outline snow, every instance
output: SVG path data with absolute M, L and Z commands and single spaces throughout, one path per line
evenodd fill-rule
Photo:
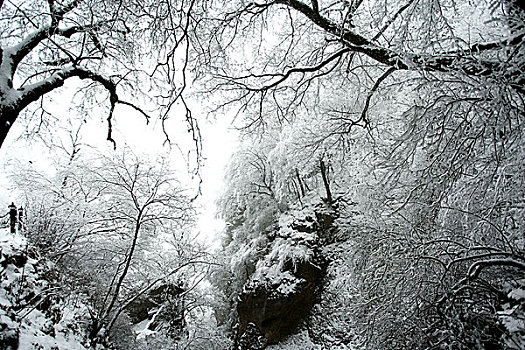
M 133 328 L 134 331 L 137 335 L 137 339 L 143 339 L 156 333 L 155 331 L 148 329 L 148 328 L 152 321 L 148 318 L 146 318 L 146 319 L 136 324 Z
M 87 306 L 80 301 L 73 304 L 62 302 L 51 306 L 45 311 L 53 314 L 53 318 L 58 316 L 59 320 L 54 320 L 42 311 L 37 309 L 38 304 L 34 305 L 30 302 L 35 299 L 34 295 L 41 295 L 48 285 L 48 281 L 43 280 L 37 273 L 43 269 L 38 266 L 44 262 L 29 258 L 23 267 L 19 268 L 9 262 L 6 268 L 0 271 L 2 282 L 0 286 L 0 323 L 4 325 L 3 333 L 9 332 L 14 336 L 18 331 L 19 349 L 26 350 L 32 349 L 47 350 L 81 350 L 86 349 L 82 344 L 83 337 L 79 333 L 79 318 L 87 318 Z M 2 260 L 23 253 L 27 247 L 27 240 L 19 234 L 11 234 L 8 229 L 0 229 L 0 251 Z M 22 306 L 21 301 L 28 305 Z
M 508 295 L 509 298 L 516 300 L 520 300 L 525 299 L 525 289 L 520 288 L 516 288 L 516 289 L 511 290 Z
M 69 334 L 66 328 L 60 324 L 53 325 L 55 324 L 41 312 L 37 310 L 32 310 L 23 320 L 20 327 L 20 338 L 19 349 L 30 349 L 38 346 L 38 348 L 43 350 L 60 349 L 75 349 L 80 350 L 85 348 L 79 341 Z M 54 333 L 54 337 L 50 335 Z
M 27 241 L 23 236 L 16 234 L 14 234 L 14 235 L 10 233 L 8 228 L 4 228 L 0 229 L 0 248 L 4 249 L 8 248 L 12 251 L 15 248 L 20 248 L 25 245 Z
M 316 212 L 313 206 L 308 204 L 303 207 L 293 209 L 286 213 L 281 214 L 278 220 L 279 226 L 274 240 L 270 242 L 268 253 L 257 262 L 255 271 L 251 277 L 250 281 L 245 285 L 244 292 L 261 287 L 263 287 L 270 292 L 269 297 L 287 296 L 298 291 L 300 285 L 306 281 L 294 275 L 299 264 L 308 263 L 315 265 L 314 261 L 315 255 L 314 249 L 317 245 L 319 238 L 316 233 L 319 224 L 316 220 Z
M 306 330 L 302 330 L 290 336 L 282 342 L 275 345 L 271 345 L 266 348 L 268 350 L 297 350 L 295 349 L 320 350 L 327 349 L 326 346 L 321 345 L 313 342 L 308 331 Z M 331 350 L 350 350 L 359 349 L 362 347 L 344 344 L 338 344 L 336 339 L 328 335 L 323 335 L 323 339 L 329 344 L 331 344 L 329 348 Z
M 520 279 L 504 286 L 507 292 L 509 302 L 502 305 L 502 310 L 497 313 L 500 321 L 507 331 L 503 338 L 507 349 L 518 350 L 525 349 L 525 337 L 522 336 L 525 332 L 525 319 L 523 310 L 525 309 L 525 279 Z
M 302 331 L 289 337 L 283 342 L 279 344 L 269 346 L 265 349 L 272 350 L 291 350 L 300 349 L 319 350 L 323 349 L 323 347 L 312 342 L 307 331 L 305 330 Z

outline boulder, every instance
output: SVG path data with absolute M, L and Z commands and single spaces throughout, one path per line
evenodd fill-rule
M 254 327 L 265 339 L 264 345 L 276 343 L 294 332 L 297 327 L 310 311 L 316 298 L 316 290 L 319 284 L 322 272 L 320 268 L 308 262 L 297 265 L 293 274 L 298 280 L 291 293 L 283 293 L 278 290 L 278 286 L 257 285 L 251 288 L 247 288 L 240 296 L 237 308 L 239 319 L 239 326 L 237 336 L 238 349 L 246 350 L 259 348 L 259 339 L 256 344 L 240 341 L 249 334 L 256 333 L 253 329 Z
M 166 330 L 168 334 L 174 338 L 180 337 L 185 332 L 184 305 L 184 298 L 180 296 L 184 291 L 183 287 L 173 284 L 163 284 L 137 299 L 127 307 L 127 313 L 131 319 L 132 323 L 136 324 L 149 318 L 148 329 L 153 330 L 158 330 L 162 329 Z

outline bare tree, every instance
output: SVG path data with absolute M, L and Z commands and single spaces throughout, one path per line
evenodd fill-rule
M 513 93 L 523 94 L 523 74 L 521 45 L 523 41 L 523 13 L 515 1 L 483 1 L 477 5 L 482 13 L 473 13 L 473 8 L 461 1 L 441 1 L 409 0 L 401 2 L 384 0 L 372 1 L 319 1 L 280 0 L 276 1 L 235 1 L 225 5 L 211 6 L 212 15 L 200 24 L 207 27 L 212 38 L 199 48 L 202 70 L 211 71 L 213 77 L 209 82 L 210 91 L 224 91 L 230 96 L 220 107 L 235 105 L 243 115 L 244 127 L 264 126 L 265 118 L 274 117 L 283 122 L 298 114 L 317 110 L 329 115 L 335 113 L 317 106 L 337 90 L 352 94 L 353 108 L 339 111 L 347 116 L 347 129 L 357 126 L 369 127 L 370 121 L 368 112 L 374 103 L 377 92 L 393 78 L 410 79 L 417 77 L 456 77 L 481 84 L 496 82 Z M 480 29 L 476 21 L 490 21 L 491 16 L 494 20 L 489 27 Z M 459 19 L 466 16 L 473 22 L 470 30 Z M 231 64 L 215 64 L 214 57 Z M 510 26 L 513 30 L 501 30 Z
M 112 125 L 115 109 L 120 106 L 134 110 L 145 117 L 147 123 L 154 114 L 149 109 L 153 105 L 163 123 L 173 113 L 176 104 L 181 104 L 189 130 L 198 148 L 199 129 L 187 105 L 185 96 L 190 40 L 189 33 L 192 23 L 192 12 L 197 11 L 198 1 L 137 1 L 133 0 L 113 1 L 76 0 L 20 1 L 7 0 L 0 2 L 0 147 L 11 128 L 22 112 L 30 110 L 44 125 L 49 117 L 46 97 L 69 81 L 79 78 L 87 83 L 74 83 L 85 98 L 80 107 L 102 104 L 107 108 L 107 139 L 115 144 L 112 135 Z M 168 141 L 168 132 L 164 129 Z
M 204 269 L 210 262 L 208 254 L 193 241 L 191 229 L 195 214 L 190 198 L 174 176 L 166 160 L 159 159 L 156 164 L 146 165 L 134 156 L 109 157 L 98 156 L 91 158 L 88 162 L 80 157 L 74 162 L 68 163 L 65 170 L 57 173 L 54 179 L 32 172 L 26 175 L 31 178 L 31 182 L 25 182 L 20 176 L 18 185 L 26 194 L 29 219 L 27 224 L 30 240 L 41 246 L 45 254 L 57 264 L 68 283 L 81 292 L 85 289 L 91 291 L 90 296 L 94 306 L 90 335 L 93 340 L 100 341 L 111 335 L 118 319 L 136 299 L 163 283 L 181 279 L 188 283 L 189 292 L 193 289 L 192 284 L 200 282 Z M 184 275 L 187 269 L 194 269 L 191 275 Z
M 144 166 L 138 163 L 138 159 L 130 164 L 123 159 L 116 162 L 104 161 L 99 169 L 93 170 L 94 180 L 103 188 L 107 188 L 109 197 L 105 199 L 112 204 L 106 211 L 100 213 L 101 217 L 96 224 L 106 226 L 108 222 L 112 227 L 117 228 L 116 234 L 125 236 L 128 243 L 125 252 L 120 261 L 106 292 L 103 302 L 99 307 L 98 314 L 95 318 L 92 334 L 97 335 L 100 330 L 110 331 L 119 315 L 125 307 L 120 307 L 124 293 L 124 284 L 129 282 L 130 269 L 141 239 L 148 235 L 158 235 L 165 234 L 171 230 L 183 230 L 188 228 L 192 218 L 192 209 L 189 199 L 183 194 L 184 190 L 178 186 L 176 181 L 168 171 L 168 167 L 164 164 L 154 166 Z M 173 274 L 182 268 L 177 266 Z M 153 282 L 146 291 L 157 283 Z M 167 277 L 163 275 L 157 282 Z M 180 261 L 185 265 L 189 262 Z

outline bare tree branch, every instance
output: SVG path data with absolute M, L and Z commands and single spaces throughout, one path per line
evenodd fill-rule
M 73 0 L 68 4 L 58 9 L 51 5 L 55 2 L 50 3 L 51 8 L 50 9 L 52 18 L 51 23 L 33 32 L 26 37 L 18 44 L 8 49 L 7 49 L 10 53 L 12 63 L 9 71 L 12 77 L 21 60 L 25 57 L 39 44 L 45 39 L 51 37 L 57 29 L 60 22 L 66 14 L 77 6 L 82 0 Z
M 352 51 L 364 54 L 381 63 L 399 69 L 408 70 L 436 71 L 440 72 L 459 71 L 465 74 L 475 76 L 488 76 L 501 68 L 498 64 L 479 58 L 475 60 L 467 56 L 449 55 L 445 53 L 441 54 L 429 55 L 415 54 L 405 55 L 377 45 L 370 40 L 359 34 L 347 28 L 342 27 L 316 12 L 312 8 L 297 0 L 276 0 L 272 4 L 280 4 L 288 6 L 300 12 L 318 26 L 341 40 L 342 44 Z
M 410 7 L 415 0 L 409 0 L 406 4 L 401 7 L 387 22 L 372 39 L 371 41 L 375 41 L 383 35 L 383 34 L 399 17 L 408 7 Z
M 359 123 L 360 121 L 364 121 L 366 126 L 367 124 L 368 126 L 367 114 L 369 107 L 371 99 L 383 81 L 394 72 L 398 69 L 395 67 L 391 67 L 386 71 L 378 78 L 373 86 L 369 92 L 365 101 L 365 104 L 361 113 L 360 119 L 355 123 Z

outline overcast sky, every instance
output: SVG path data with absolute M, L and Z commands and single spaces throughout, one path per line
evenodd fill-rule
M 209 243 L 221 232 L 224 223 L 216 218 L 215 201 L 222 188 L 225 167 L 237 142 L 236 132 L 230 128 L 230 120 L 224 116 L 216 116 L 216 120 L 209 121 L 199 113 L 199 106 L 195 106 L 194 114 L 199 120 L 203 143 L 204 166 L 201 170 L 202 184 L 201 188 L 202 196 L 196 201 L 199 211 L 197 230 L 201 232 L 202 239 Z M 159 121 L 152 120 L 147 126 L 144 118 L 125 106 L 115 109 L 114 123 L 115 127 L 114 138 L 117 143 L 117 152 L 125 146 L 129 147 L 138 155 L 153 159 L 159 155 L 168 153 L 174 167 L 178 169 L 183 181 L 196 185 L 196 181 L 191 182 L 182 154 L 186 154 L 193 146 L 189 141 L 186 125 L 181 114 L 175 112 L 167 126 L 171 140 L 180 145 L 171 147 L 164 145 L 165 138 Z M 50 151 L 42 142 L 37 141 L 27 142 L 22 135 L 26 134 L 27 121 L 18 120 L 11 130 L 0 151 L 0 208 L 6 213 L 8 204 L 16 200 L 16 193 L 12 193 L 8 178 L 17 163 L 29 165 L 43 171 L 54 169 L 49 157 Z M 94 113 L 82 127 L 82 141 L 101 150 L 103 153 L 112 152 L 112 144 L 106 140 L 107 126 L 105 119 L 107 115 Z M 70 117 L 74 121 L 72 127 L 76 128 L 81 122 L 75 116 L 75 112 L 68 103 L 73 98 L 69 92 L 74 90 L 66 85 L 55 95 L 60 101 L 53 100 L 47 107 L 60 123 L 59 127 L 68 127 L 70 123 L 62 123 Z M 56 138 L 49 137 L 45 137 L 56 142 Z

